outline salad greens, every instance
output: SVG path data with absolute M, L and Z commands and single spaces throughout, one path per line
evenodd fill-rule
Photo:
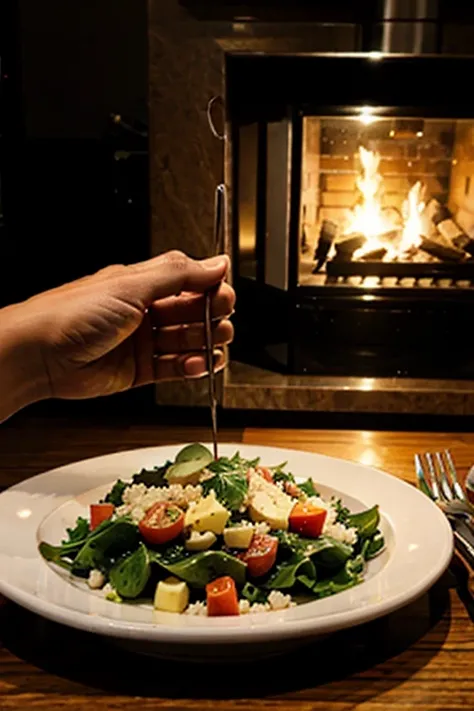
M 260 459 L 247 460 L 239 454 L 214 460 L 209 450 L 197 443 L 181 449 L 174 462 L 136 472 L 128 482 L 118 479 L 102 501 L 91 506 L 91 521 L 81 515 L 58 546 L 41 541 L 38 549 L 45 560 L 68 570 L 72 575 L 88 579 L 91 587 L 103 587 L 106 599 L 122 602 L 153 596 L 154 589 L 163 581 L 176 580 L 184 585 L 191 600 L 201 600 L 206 586 L 221 578 L 232 578 L 242 601 L 267 607 L 273 591 L 291 594 L 295 600 L 317 599 L 338 593 L 362 582 L 368 562 L 384 549 L 385 543 L 380 528 L 380 514 L 377 506 L 353 514 L 340 500 L 321 501 L 312 477 L 301 482 L 286 470 L 286 463 L 260 469 Z M 106 518 L 93 525 L 93 507 L 98 507 Z M 99 584 L 91 585 L 94 575 Z M 308 528 L 308 516 L 314 526 Z

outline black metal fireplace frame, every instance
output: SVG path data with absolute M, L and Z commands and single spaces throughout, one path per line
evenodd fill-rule
M 383 107 L 384 115 L 447 119 L 474 118 L 474 106 L 465 87 L 465 77 L 473 75 L 474 57 L 390 55 L 382 57 L 359 53 L 340 55 L 228 55 L 226 71 L 228 116 L 232 127 L 232 141 L 238 142 L 238 129 L 241 124 L 257 121 L 260 135 L 257 189 L 256 277 L 252 284 L 238 273 L 238 253 L 234 252 L 234 276 L 240 303 L 239 337 L 235 349 L 237 357 L 296 374 L 303 373 L 372 376 L 474 377 L 474 337 L 462 324 L 466 309 L 474 315 L 474 289 L 442 288 L 435 280 L 443 278 L 468 278 L 473 265 L 455 265 L 439 274 L 432 268 L 433 283 L 430 288 L 372 287 L 336 283 L 320 286 L 300 285 L 298 281 L 303 118 L 310 115 L 329 116 L 349 115 L 362 106 Z M 266 122 L 288 119 L 291 124 L 290 212 L 289 217 L 288 291 L 265 287 L 265 252 L 266 176 L 263 167 L 266 159 L 265 138 Z M 354 318 L 364 331 L 366 316 L 378 323 L 390 318 L 409 347 L 407 352 L 385 333 L 385 345 L 374 343 L 367 351 L 357 343 L 357 334 L 346 331 L 348 344 L 338 343 L 339 334 L 330 326 L 344 309 L 348 319 Z M 238 163 L 234 145 L 233 158 L 233 234 L 238 235 Z M 323 76 L 320 88 L 321 101 L 315 101 L 310 78 L 315 76 Z M 267 312 L 265 325 L 257 326 L 255 301 L 259 301 Z M 422 327 L 416 348 L 417 354 L 413 355 L 413 313 Z M 334 350 L 327 346 L 325 354 L 317 335 L 322 333 L 335 344 Z M 442 85 L 449 78 L 450 100 L 443 100 Z M 457 349 L 456 368 L 450 365 L 449 352 Z

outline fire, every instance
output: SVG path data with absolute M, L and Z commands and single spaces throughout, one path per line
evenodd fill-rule
M 404 205 L 404 213 L 405 221 L 401 241 L 398 252 L 405 253 L 419 246 L 421 242 L 422 221 L 421 217 L 422 213 L 425 208 L 424 191 L 424 185 L 419 181 L 412 186 L 409 192 L 408 197 Z
M 361 146 L 358 151 L 362 170 L 356 181 L 357 187 L 361 195 L 361 199 L 354 209 L 346 231 L 347 234 L 359 234 L 365 237 L 366 241 L 362 247 L 354 253 L 353 258 L 358 259 L 371 252 L 378 250 L 385 250 L 384 261 L 393 261 L 417 246 L 421 243 L 421 214 L 425 206 L 424 199 L 424 190 L 422 185 L 419 181 L 411 188 L 403 209 L 403 226 L 390 212 L 384 211 L 382 202 L 383 186 L 383 179 L 379 171 L 380 155 Z

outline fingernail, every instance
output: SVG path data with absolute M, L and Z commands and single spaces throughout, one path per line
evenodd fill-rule
M 229 264 L 229 260 L 227 256 L 223 255 L 218 255 L 218 256 L 207 259 L 202 262 L 202 266 L 206 269 L 214 270 L 218 269 L 227 268 Z
M 206 371 L 206 362 L 204 356 L 199 356 L 193 355 L 183 360 L 181 365 L 182 365 L 183 374 L 188 377 L 199 377 L 205 375 Z
M 223 352 L 219 350 L 215 350 L 213 354 L 213 363 L 214 369 L 215 369 L 221 366 L 224 359 L 224 354 Z

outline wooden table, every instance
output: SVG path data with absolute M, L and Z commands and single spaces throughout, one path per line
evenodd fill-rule
M 131 655 L 98 638 L 45 621 L 7 602 L 0 608 L 0 709 L 85 709 L 145 709 L 235 711 L 240 710 L 345 711 L 358 708 L 366 711 L 449 710 L 474 708 L 474 630 L 469 614 L 456 589 L 456 579 L 450 572 L 428 594 L 406 608 L 383 619 L 330 637 L 288 657 L 259 663 L 248 667 L 216 668 L 191 667 Z M 6 487 L 43 470 L 82 458 L 136 447 L 208 439 L 208 430 L 131 425 L 38 421 L 18 418 L 0 428 L 0 487 Z M 431 448 L 449 446 L 462 471 L 474 461 L 474 435 L 447 435 L 415 433 L 249 429 L 222 431 L 222 440 L 297 448 L 355 460 L 379 467 L 413 483 L 412 454 Z

